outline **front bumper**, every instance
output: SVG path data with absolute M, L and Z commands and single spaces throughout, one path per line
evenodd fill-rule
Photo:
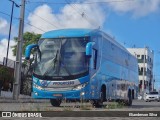
M 80 90 L 76 90 L 60 91 L 52 91 L 40 90 L 36 88 L 33 88 L 32 96 L 33 98 L 42 99 L 66 99 L 70 100 L 79 99 L 79 100 L 83 98 L 84 99 L 89 99 L 89 96 L 90 92 L 89 94 L 88 90 L 89 92 L 88 87 L 86 87 Z
M 146 101 L 159 101 L 160 99 L 160 98 L 146 98 Z

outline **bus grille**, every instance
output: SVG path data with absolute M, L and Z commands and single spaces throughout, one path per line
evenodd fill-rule
M 72 90 L 74 88 L 72 87 L 69 87 L 65 88 L 44 88 L 44 90 L 49 91 L 61 91 Z

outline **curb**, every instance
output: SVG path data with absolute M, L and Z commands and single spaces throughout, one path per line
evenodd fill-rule
M 26 98 L 19 98 L 18 100 L 14 100 L 11 98 L 6 98 L 0 97 L 0 103 L 47 103 L 50 101 L 47 99 L 40 99 Z
M 0 103 L 46 103 L 47 102 L 48 104 L 49 100 L 50 99 L 35 99 L 28 95 L 19 94 L 21 95 L 19 95 L 19 99 L 17 100 L 13 100 L 12 95 L 13 97 L 13 93 L 11 92 L 5 91 L 1 91 L 0 99 Z

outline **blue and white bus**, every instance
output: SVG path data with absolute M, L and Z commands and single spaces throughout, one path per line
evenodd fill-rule
M 83 97 L 84 100 L 88 100 L 92 101 L 92 104 L 96 106 L 102 105 L 103 102 L 107 100 L 125 101 L 128 105 L 132 105 L 132 99 L 137 98 L 138 78 L 138 68 L 137 59 L 128 52 L 127 50 L 111 37 L 105 33 L 97 29 L 61 29 L 59 30 L 55 30 L 44 33 L 39 40 L 38 44 L 32 44 L 27 46 L 25 55 L 26 59 L 30 59 L 31 49 L 36 49 L 34 64 L 33 77 L 33 98 L 41 98 L 50 99 L 51 104 L 54 106 L 60 106 L 63 99 L 70 100 L 79 100 Z

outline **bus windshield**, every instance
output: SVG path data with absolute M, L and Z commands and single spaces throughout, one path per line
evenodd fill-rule
M 71 76 L 80 74 L 84 73 L 88 71 L 88 64 L 87 60 L 85 56 L 85 50 L 88 39 L 87 37 L 82 37 L 84 38 L 66 38 L 48 39 L 41 39 L 39 42 L 39 49 L 36 55 L 35 61 L 34 74 L 41 76 L 55 77 L 60 76 Z

